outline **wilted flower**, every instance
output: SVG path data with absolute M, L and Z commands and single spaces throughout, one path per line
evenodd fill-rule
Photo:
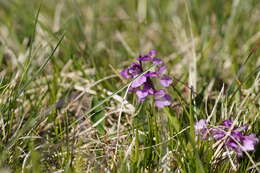
M 153 79 L 159 79 L 160 83 L 163 87 L 167 87 L 171 85 L 172 83 L 172 79 L 164 74 L 166 70 L 166 66 L 164 65 L 163 64 L 162 60 L 156 57 L 155 57 L 157 52 L 155 50 L 151 50 L 148 54 L 143 56 L 140 56 L 136 59 L 140 62 L 132 62 L 129 68 L 122 70 L 121 73 L 122 76 L 127 79 L 132 79 L 138 77 L 138 78 L 133 81 L 130 87 L 130 91 L 131 91 L 135 92 L 138 98 L 138 101 L 143 102 L 146 98 L 148 96 L 153 96 L 155 100 L 155 105 L 159 108 L 163 108 L 164 106 L 168 106 L 170 105 L 172 101 L 171 96 L 167 94 L 165 90 L 163 89 L 156 90 L 153 81 Z M 144 63 L 148 63 L 149 62 L 157 66 L 155 71 L 149 71 L 142 75 L 140 75 L 144 72 L 143 67 Z
M 248 126 L 246 125 L 238 127 L 232 127 L 233 122 L 229 120 L 224 120 L 219 126 L 215 127 L 210 127 L 208 128 L 205 120 L 201 120 L 195 123 L 195 132 L 197 136 L 201 136 L 206 137 L 205 135 L 207 134 L 215 140 L 217 141 L 224 140 L 224 146 L 228 148 L 229 150 L 234 151 L 237 155 L 238 156 L 242 156 L 244 152 L 255 151 L 255 147 L 256 145 L 259 141 L 255 134 L 252 134 L 246 135 L 243 133 L 247 130 Z M 207 138 L 202 138 L 205 139 Z

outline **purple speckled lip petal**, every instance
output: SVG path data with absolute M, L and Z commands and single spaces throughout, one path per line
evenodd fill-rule
M 163 76 L 162 78 L 161 76 L 160 83 L 163 85 L 161 86 L 167 87 L 171 85 L 172 83 L 172 78 L 171 78 L 167 76 Z
M 140 86 L 146 82 L 147 78 L 145 76 L 141 76 L 139 77 L 133 81 L 131 87 L 136 88 Z
M 148 95 L 149 94 L 147 90 L 138 90 L 137 89 L 136 94 L 138 97 L 138 101 L 143 102 Z

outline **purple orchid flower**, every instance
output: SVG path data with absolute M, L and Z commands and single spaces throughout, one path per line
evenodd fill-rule
M 243 156 L 243 152 L 248 152 L 255 151 L 255 147 L 259 141 L 255 134 L 252 134 L 246 135 L 243 133 L 247 130 L 248 126 L 246 125 L 238 127 L 236 126 L 235 125 L 233 129 L 231 129 L 233 122 L 229 120 L 224 120 L 221 124 L 216 127 L 207 127 L 206 120 L 200 120 L 195 123 L 195 132 L 196 136 L 202 136 L 206 137 L 201 139 L 206 139 L 208 135 L 212 137 L 212 138 L 217 141 L 224 140 L 224 146 L 228 148 L 228 150 L 234 151 L 237 155 L 239 157 Z
M 136 78 L 132 83 L 130 87 L 130 91 L 132 91 L 136 93 L 139 102 L 143 102 L 149 96 L 153 96 L 155 101 L 155 105 L 159 108 L 163 108 L 163 107 L 171 105 L 172 101 L 172 99 L 170 95 L 166 94 L 165 90 L 164 89 L 156 90 L 153 83 L 152 79 L 159 79 L 160 83 L 164 88 L 169 87 L 172 83 L 172 79 L 164 74 L 166 70 L 167 69 L 162 60 L 156 57 L 155 57 L 157 53 L 156 50 L 151 50 L 148 54 L 143 56 L 140 56 L 136 59 L 140 62 L 132 62 L 129 68 L 125 69 L 121 71 L 121 76 L 125 78 L 126 79 L 131 79 Z M 144 72 L 143 67 L 143 63 L 149 63 L 149 62 L 157 66 L 155 71 L 149 71 L 144 74 L 141 77 L 140 75 Z

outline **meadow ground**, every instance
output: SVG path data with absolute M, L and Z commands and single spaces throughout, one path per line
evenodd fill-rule
M 260 172 L 260 146 L 258 142 L 260 134 L 260 25 L 260 0 L 182 0 L 29 0 L 0 0 L 0 172 L 153 172 L 242 172 Z M 120 73 L 122 69 L 126 69 L 140 55 L 146 54 L 153 49 L 157 50 L 157 55 L 167 67 L 167 75 L 172 78 L 172 84 L 166 89 L 172 99 L 169 106 L 159 109 L 151 95 L 142 102 L 138 101 L 135 93 L 128 90 L 132 80 L 123 78 Z M 226 130 L 224 137 L 216 137 L 216 127 Z M 154 64 L 151 68 L 156 68 Z M 158 82 L 154 85 L 159 86 Z

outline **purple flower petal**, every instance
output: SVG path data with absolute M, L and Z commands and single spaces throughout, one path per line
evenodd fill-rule
M 237 151 L 240 149 L 239 145 L 234 141 L 230 139 L 225 143 L 227 144 L 225 144 L 228 148 L 233 149 Z
M 255 134 L 251 134 L 247 136 L 243 136 L 243 149 L 246 151 L 255 151 L 255 146 L 259 141 Z
M 155 103 L 158 108 L 163 108 L 163 107 L 171 105 L 172 101 L 171 96 L 167 94 L 162 97 L 163 98 L 157 99 L 155 101 Z
M 147 77 L 158 77 L 159 76 L 158 73 L 154 72 L 148 72 L 144 75 Z
M 162 64 L 163 63 L 161 59 L 155 57 L 154 59 L 153 57 L 153 64 L 158 65 Z
M 165 66 L 160 66 L 157 71 L 158 74 L 162 74 L 166 71 L 167 67 Z
M 125 69 L 120 72 L 121 76 L 127 79 L 131 78 L 133 77 L 129 74 L 128 69 Z
M 144 88 L 143 89 L 147 91 L 148 91 L 149 96 L 150 95 L 152 95 L 156 92 L 155 91 L 151 83 L 149 82 L 145 82 L 144 84 Z
M 244 126 L 239 127 L 234 130 L 239 132 L 243 131 L 246 131 L 248 129 L 248 125 L 244 125 Z
M 165 87 L 167 87 L 172 84 L 172 79 L 170 77 L 166 76 L 165 76 L 160 79 L 160 83 Z
M 147 90 L 138 90 L 137 89 L 136 94 L 138 97 L 138 101 L 143 102 L 148 95 L 149 94 Z
M 156 91 L 154 95 L 155 97 L 155 99 L 159 99 L 165 95 L 166 94 L 165 90 L 161 89 L 157 91 Z
M 157 54 L 157 51 L 155 50 L 151 50 L 148 54 L 148 56 L 153 57 Z
M 145 83 L 147 79 L 145 76 L 141 76 L 139 77 L 133 81 L 131 87 L 136 88 L 140 86 L 144 83 Z
M 198 132 L 203 129 L 207 128 L 207 121 L 203 119 L 198 121 L 195 123 L 195 132 Z
M 242 133 L 237 131 L 231 131 L 231 134 L 232 138 L 236 140 L 237 141 L 241 141 L 243 137 Z
M 128 73 L 132 75 L 134 77 L 136 77 L 136 75 L 139 75 L 142 71 L 141 65 L 135 62 L 133 62 L 128 70 Z
M 228 128 L 232 126 L 233 122 L 230 120 L 224 120 L 223 123 L 224 126 Z
M 163 63 L 163 61 L 159 58 L 154 57 L 153 60 L 153 64 L 158 65 L 162 65 Z
M 162 107 L 167 106 L 171 105 L 172 101 L 172 99 L 170 95 L 166 94 L 165 90 L 161 89 L 161 90 L 156 91 L 154 95 L 155 99 L 155 103 L 158 108 L 164 108 Z
M 198 121 L 195 123 L 195 132 L 196 136 L 201 136 L 203 140 L 206 140 L 207 138 L 208 133 L 207 124 L 206 120 L 203 119 Z
M 212 128 L 210 131 L 213 136 L 213 137 L 215 140 L 219 140 L 223 138 L 225 135 L 226 134 L 225 131 L 219 128 Z
M 147 56 L 141 56 L 136 59 L 139 61 L 152 61 L 152 58 L 151 57 L 146 55 Z

